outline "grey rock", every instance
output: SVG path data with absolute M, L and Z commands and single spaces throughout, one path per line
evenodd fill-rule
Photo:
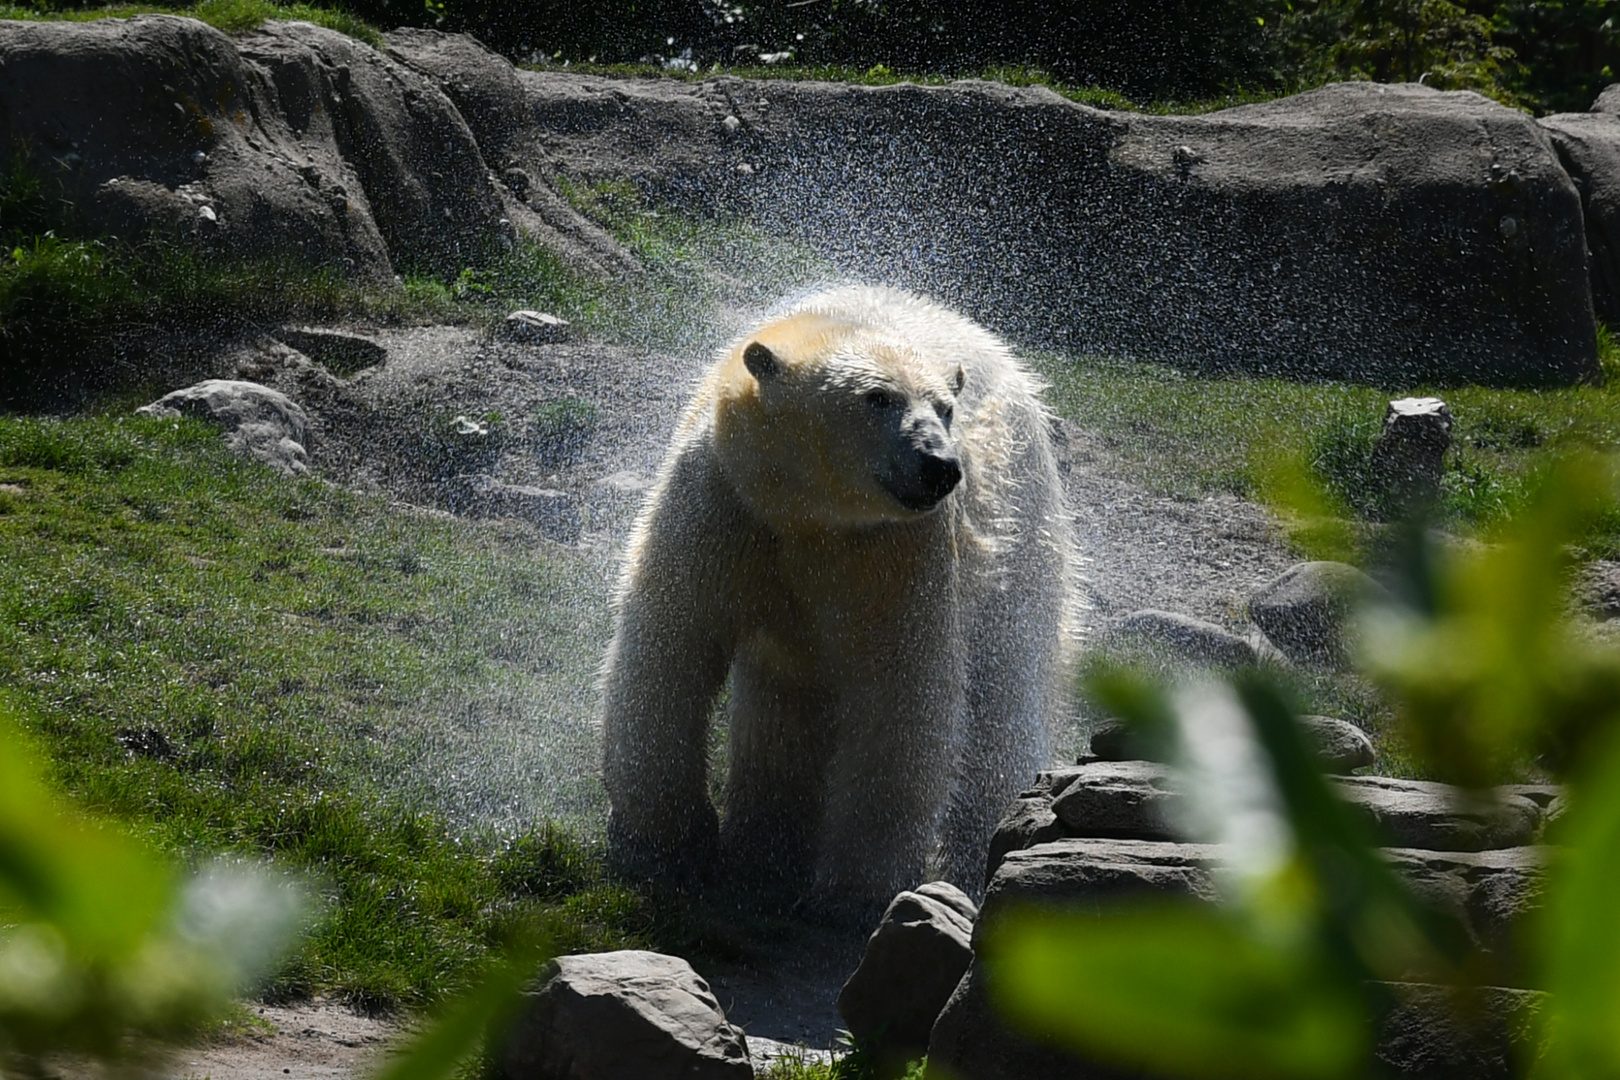
M 928 1080 L 1146 1080 L 1138 1075 L 1121 1073 L 1043 1045 L 1009 1028 L 989 1000 L 981 964 L 976 959 L 949 999 L 936 1022 L 929 1041 L 927 1073 Z
M 6 117 L 7 138 L 0 140 L 0 166 L 8 172 L 17 164 L 39 175 L 49 193 L 72 203 L 83 228 L 132 241 L 153 235 L 191 248 L 246 258 L 276 258 L 324 268 L 340 268 L 356 279 L 390 287 L 395 282 L 390 257 L 359 176 L 346 157 L 319 97 L 291 97 L 240 51 L 231 37 L 196 20 L 156 14 L 86 23 L 0 21 L 0 114 Z
M 1108 631 L 1107 637 L 1134 638 L 1167 647 L 1179 657 L 1195 663 L 1228 667 L 1250 666 L 1258 662 L 1259 658 L 1251 643 L 1217 625 L 1179 613 L 1147 609 L 1127 615 Z
M 1347 773 L 1354 769 L 1373 765 L 1377 758 L 1370 737 L 1354 724 L 1335 718 L 1307 715 L 1299 718 L 1305 737 L 1330 772 Z M 1127 726 L 1116 721 L 1106 721 L 1093 730 L 1089 743 L 1091 754 L 1095 759 L 1107 761 L 1128 761 L 1142 759 L 1144 748 L 1141 738 Z
M 1542 812 L 1534 802 L 1522 796 L 1504 793 L 1481 800 L 1468 798 L 1463 791 L 1440 783 L 1365 776 L 1337 778 L 1338 790 L 1352 803 L 1360 807 L 1390 842 L 1398 846 L 1440 851 L 1465 852 L 1518 847 L 1537 841 L 1542 824 Z
M 253 382 L 215 379 L 169 393 L 157 401 L 135 410 L 138 414 L 154 416 L 191 416 L 219 423 L 225 428 L 225 442 L 236 452 L 254 458 L 289 476 L 308 472 L 309 423 L 304 410 L 284 394 Z
M 513 64 L 470 35 L 405 28 L 384 35 L 388 55 L 433 80 L 463 115 L 487 163 L 500 171 L 505 216 L 526 236 L 542 244 L 574 269 L 599 277 L 636 270 L 636 258 L 609 234 L 572 207 L 552 183 L 557 170 L 548 153 L 539 145 L 525 90 Z
M 976 939 L 1008 907 L 1026 905 L 1059 905 L 1080 910 L 1092 910 L 1118 899 L 1151 895 L 1174 895 L 1213 900 L 1217 894 L 1217 876 L 1223 860 L 1219 846 L 1131 839 L 1066 838 L 1007 853 L 990 882 L 975 930 Z
M 500 335 L 503 339 L 524 344 L 553 344 L 568 341 L 571 337 L 571 324 L 566 320 L 554 314 L 525 309 L 512 312 L 503 321 L 500 328 Z
M 1533 802 L 1545 811 L 1553 802 L 1563 796 L 1564 790 L 1560 784 L 1535 784 L 1516 784 L 1502 785 L 1496 789 L 1500 794 L 1521 796 Z
M 1052 906 L 1079 913 L 1092 912 L 1118 901 L 1156 895 L 1214 898 L 1219 849 L 1210 846 L 1134 840 L 1064 839 L 1009 853 L 993 876 L 975 930 L 976 937 L 1011 907 Z M 1009 1029 L 988 1000 L 981 963 L 976 959 L 949 999 L 934 1026 L 928 1045 L 929 1075 L 984 1080 L 1123 1080 L 1125 1075 L 1044 1046 Z
M 473 134 L 484 157 L 491 164 L 504 163 L 509 150 L 528 125 L 527 100 L 512 64 L 470 35 L 401 27 L 384 35 L 385 53 L 392 59 L 431 79 L 455 106 Z
M 1123 761 L 1140 760 L 1144 758 L 1140 737 L 1129 725 L 1113 720 L 1107 720 L 1098 725 L 1092 732 L 1088 743 L 1093 759 L 1105 761 Z
M 996 826 L 995 836 L 990 836 L 990 851 L 985 859 L 985 885 L 994 876 L 1007 852 L 1022 852 L 1024 848 L 1069 836 L 1057 814 L 1051 812 L 1051 792 L 1033 788 L 1011 801 Z
M 1254 594 L 1248 603 L 1250 616 L 1272 642 L 1288 657 L 1299 662 L 1342 666 L 1348 662 L 1347 623 L 1359 602 L 1386 594 L 1382 587 L 1355 567 L 1339 562 L 1317 561 L 1295 565 Z
M 835 1003 L 851 1034 L 898 1072 L 906 1062 L 926 1054 L 931 1029 L 972 958 L 971 939 L 977 908 L 964 893 L 945 882 L 933 882 L 895 896 L 869 940 L 859 966 L 844 985 Z
M 1214 898 L 1222 871 L 1222 849 L 1213 846 L 1132 840 L 1067 839 L 1009 853 L 990 883 L 975 933 L 980 934 L 1010 910 L 1039 904 L 1082 914 L 1148 895 Z M 1539 996 L 1527 990 L 1493 988 L 1483 991 L 1481 1023 L 1467 1024 L 1439 988 L 1397 984 L 1390 986 L 1399 1004 L 1379 1029 L 1376 1056 L 1397 1075 L 1431 1078 L 1509 1077 L 1502 1064 L 1528 1047 L 1524 1009 L 1538 1007 Z M 1523 975 L 1514 940 L 1524 913 L 1536 904 L 1541 891 L 1541 849 L 1524 848 L 1476 853 L 1443 853 L 1402 849 L 1386 850 L 1385 856 L 1419 896 L 1457 918 L 1476 942 L 1491 951 L 1503 975 Z M 942 1011 L 929 1042 L 929 1065 L 942 1074 L 979 1080 L 1116 1080 L 1123 1073 L 1043 1046 L 1008 1028 L 987 1000 L 982 965 L 973 963 Z
M 1103 761 L 1077 767 L 1074 777 L 1054 797 L 1050 808 L 1069 836 L 1169 840 L 1177 838 L 1172 824 L 1180 797 L 1172 788 L 1169 770 L 1160 764 L 1140 761 Z
M 498 235 L 504 206 L 467 122 L 432 79 L 349 37 L 305 22 L 271 20 L 236 44 L 241 56 L 266 74 L 276 96 L 272 106 L 288 115 L 294 130 L 311 139 L 336 145 L 369 201 L 371 214 L 394 260 L 458 271 Z M 305 170 L 311 184 L 330 184 L 330 179 Z
M 1452 416 L 1444 400 L 1432 397 L 1390 400 L 1371 458 L 1372 477 L 1388 513 L 1395 515 L 1416 511 L 1433 503 L 1439 497 L 1445 454 L 1451 443 Z
M 570 1080 L 627 1077 L 663 1080 L 752 1080 L 753 1072 L 743 1032 L 729 1024 L 707 983 L 682 959 L 644 951 L 625 951 L 559 957 L 550 964 L 539 987 L 527 993 L 517 1020 L 496 1057 L 507 1080 Z
M 1525 985 L 1530 977 L 1524 940 L 1526 914 L 1539 905 L 1544 887 L 1546 851 L 1540 847 L 1528 846 L 1476 852 L 1440 852 L 1407 848 L 1386 849 L 1384 855 L 1418 896 L 1439 910 L 1448 913 L 1465 929 L 1472 944 L 1490 953 L 1497 967 L 1497 979 L 1511 985 Z
M 581 180 L 627 180 L 687 207 L 724 207 L 810 243 L 842 269 L 935 294 L 992 317 L 996 328 L 1076 352 L 1122 353 L 1218 368 L 1418 383 L 1582 380 L 1598 375 L 1579 195 L 1535 120 L 1468 92 L 1445 93 L 1414 85 L 1338 84 L 1275 101 L 1192 116 L 1153 116 L 1087 109 L 1046 90 L 965 81 L 943 86 L 855 87 L 812 82 L 611 80 L 554 70 L 520 72 L 542 147 L 564 172 Z M 724 133 L 728 114 L 740 121 L 736 134 Z M 1333 303 L 1298 303 L 1327 294 Z
M 1583 211 L 1585 244 L 1589 253 L 1592 302 L 1598 319 L 1612 326 L 1620 322 L 1620 111 L 1603 103 L 1620 101 L 1610 88 L 1599 98 L 1593 112 L 1582 114 L 1556 114 L 1539 120 L 1580 195 Z
M 1396 1005 L 1380 1022 L 1373 1051 L 1381 1075 L 1413 1080 L 1505 1080 L 1524 1075 L 1524 1065 L 1535 1053 L 1537 1013 L 1546 1006 L 1546 995 L 1532 990 L 1498 987 L 1480 988 L 1471 999 L 1457 999 L 1450 988 L 1410 983 L 1387 984 Z M 977 1080 L 1149 1080 L 1140 1072 L 1124 1071 L 1048 1048 L 1010 1029 L 989 1003 L 981 965 L 974 963 L 937 1021 L 929 1049 L 929 1075 Z
M 1398 982 L 1389 986 L 1397 1005 L 1382 1020 L 1376 1042 L 1375 1058 L 1388 1074 L 1411 1080 L 1504 1080 L 1525 1075 L 1536 1054 L 1537 1016 L 1546 1005 L 1546 995 L 1533 990 L 1484 986 L 1465 998 L 1449 987 Z
M 1369 767 L 1376 763 L 1376 753 L 1370 737 L 1360 728 L 1345 720 L 1330 717 L 1307 715 L 1299 718 L 1308 741 L 1329 771 L 1337 773 L 1347 773 L 1356 768 Z
M 1573 585 L 1574 598 L 1581 608 L 1596 619 L 1607 621 L 1620 616 L 1620 562 L 1608 560 L 1595 560 L 1581 566 L 1578 570 Z

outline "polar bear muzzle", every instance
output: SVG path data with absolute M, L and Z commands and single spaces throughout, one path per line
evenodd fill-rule
M 877 478 L 884 489 L 906 509 L 917 513 L 931 510 L 957 487 L 963 475 L 959 458 L 941 421 L 929 410 L 917 409 L 899 431 L 889 468 L 881 471 Z

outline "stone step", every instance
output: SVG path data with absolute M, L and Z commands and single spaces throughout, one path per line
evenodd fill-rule
M 1014 847 L 1062 836 L 1154 840 L 1177 840 L 1182 798 L 1166 765 L 1140 761 L 1095 761 L 1038 774 L 1036 785 L 1018 798 L 992 844 L 992 861 Z M 1362 810 L 1379 837 L 1392 846 L 1448 851 L 1479 851 L 1518 847 L 1537 842 L 1547 813 L 1527 788 L 1501 787 L 1485 800 L 1444 784 L 1382 777 L 1349 776 L 1331 779 L 1343 798 Z

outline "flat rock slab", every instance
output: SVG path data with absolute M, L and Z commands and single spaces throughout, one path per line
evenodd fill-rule
M 510 1080 L 589 1080 L 636 1077 L 642 1080 L 752 1080 L 753 1072 L 744 1034 L 727 1022 L 707 983 L 683 959 L 644 951 L 622 951 L 559 957 L 550 964 L 539 988 L 530 992 L 499 1056 L 503 1075 Z
M 1376 764 L 1376 753 L 1370 738 L 1362 729 L 1345 720 L 1323 716 L 1308 715 L 1299 717 L 1300 726 L 1308 743 L 1316 752 L 1327 771 L 1340 774 Z M 1089 743 L 1092 757 L 1105 761 L 1123 761 L 1140 760 L 1143 748 L 1141 742 L 1126 725 L 1115 722 L 1106 722 L 1093 731 Z
M 1233 668 L 1256 665 L 1261 659 L 1253 644 L 1220 626 L 1181 613 L 1145 608 L 1127 615 L 1105 631 L 1104 640 L 1138 641 L 1162 648 L 1177 658 L 1194 664 Z
M 992 923 L 1009 904 L 1039 903 L 1095 911 L 1120 899 L 1143 895 L 1174 895 L 1213 899 L 1220 887 L 1226 859 L 1220 846 L 1143 840 L 1070 838 L 1038 844 L 1006 855 L 990 881 L 976 930 Z M 1401 848 L 1385 849 L 1385 856 L 1420 898 L 1456 919 L 1475 943 L 1491 953 L 1502 964 L 1506 981 L 1521 982 L 1518 933 L 1521 917 L 1538 903 L 1542 890 L 1544 850 L 1536 846 L 1479 852 L 1440 852 Z
M 1052 810 L 1070 836 L 1172 840 L 1178 838 L 1173 819 L 1182 798 L 1174 788 L 1171 771 L 1162 765 L 1140 761 L 1097 762 L 1077 767 L 1072 777 L 1053 795 Z
M 1387 842 L 1395 846 L 1448 851 L 1475 851 L 1523 846 L 1537 841 L 1544 816 L 1536 801 L 1509 791 L 1498 791 L 1493 799 L 1474 800 L 1458 789 L 1439 783 L 1378 777 L 1335 777 L 1338 792 L 1349 802 L 1360 809 Z M 1184 820 L 1183 798 L 1175 786 L 1173 772 L 1163 764 L 1138 761 L 1098 761 L 1041 775 L 1051 777 L 1051 811 L 1068 836 L 1172 840 L 1180 838 L 1177 823 Z
M 1394 846 L 1446 851 L 1465 852 L 1518 847 L 1536 842 L 1542 825 L 1542 810 L 1533 800 L 1510 792 L 1497 792 L 1494 799 L 1470 800 L 1458 789 L 1439 783 L 1378 777 L 1345 777 L 1335 780 L 1342 795 L 1364 810 Z

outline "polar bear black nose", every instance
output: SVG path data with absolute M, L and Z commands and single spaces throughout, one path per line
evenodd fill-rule
M 921 458 L 919 470 L 920 485 L 928 503 L 937 503 L 953 491 L 960 481 L 962 473 L 958 459 L 954 456 L 943 456 L 925 453 Z

